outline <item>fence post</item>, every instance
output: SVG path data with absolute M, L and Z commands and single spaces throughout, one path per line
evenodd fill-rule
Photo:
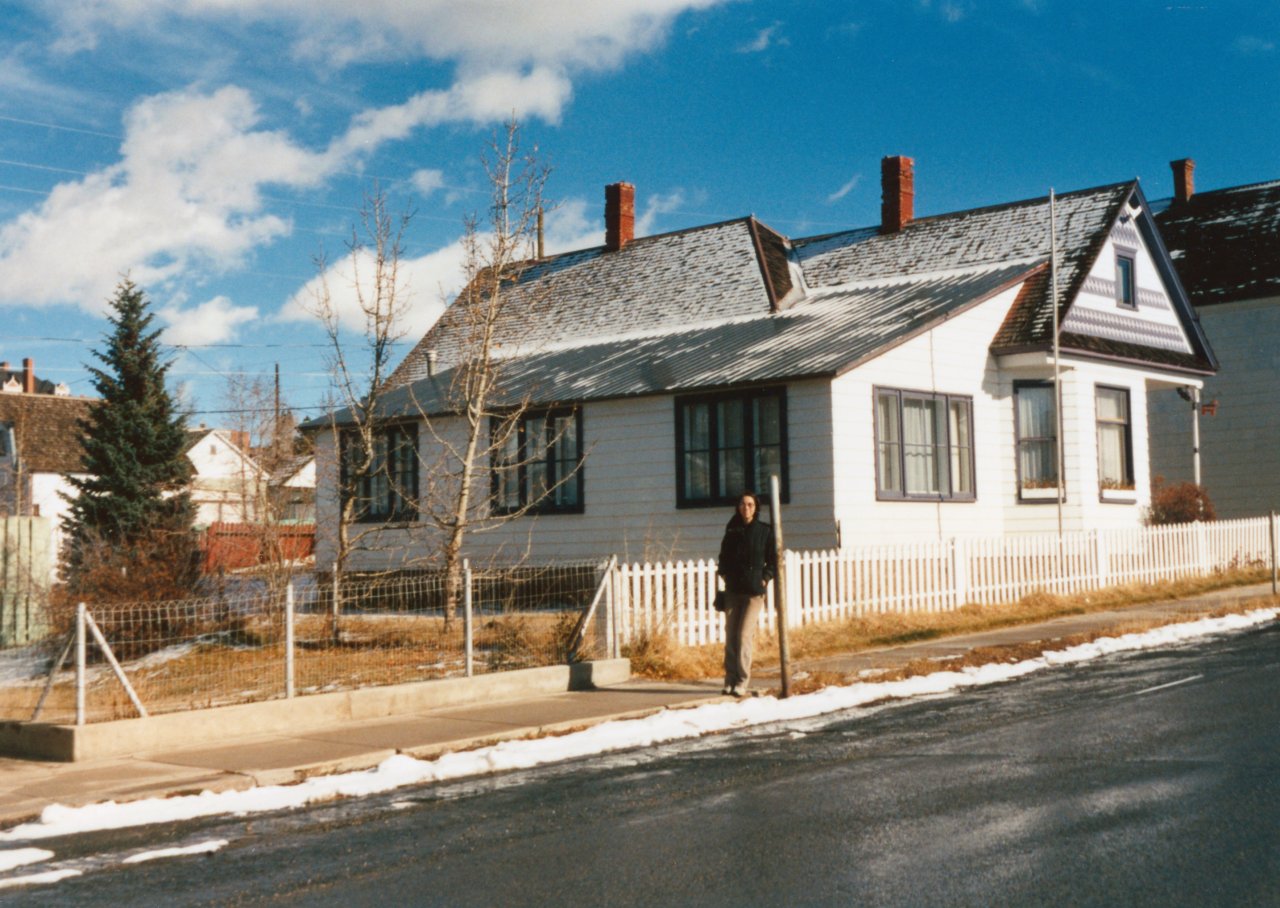
M 295 692 L 295 594 L 293 581 L 289 580 L 286 589 L 285 616 L 285 694 L 286 698 L 294 698 Z
M 1110 561 L 1109 548 L 1106 543 L 1106 536 L 1103 531 L 1096 529 L 1092 531 L 1094 543 L 1095 573 L 1098 589 L 1106 588 L 1110 581 Z
M 473 653 L 473 592 L 472 587 L 473 577 L 469 559 L 464 559 L 463 565 L 464 583 L 464 639 L 465 661 L 465 673 L 466 677 L 472 677 L 474 672 Z
M 76 691 L 75 722 L 78 727 L 86 724 L 86 608 L 85 603 L 81 602 L 77 604 L 75 633 L 76 637 Z
M 1267 521 L 1267 543 L 1271 550 L 1271 596 L 1277 596 L 1280 592 L 1280 569 L 1277 569 L 1276 560 L 1276 549 L 1280 547 L 1280 543 L 1276 539 L 1276 511 L 1271 511 L 1271 517 Z
M 951 551 L 953 568 L 952 572 L 954 589 L 954 608 L 959 608 L 966 604 L 969 595 L 968 560 L 968 549 L 961 538 L 951 537 Z

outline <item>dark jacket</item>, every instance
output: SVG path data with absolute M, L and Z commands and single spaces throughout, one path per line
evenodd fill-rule
M 771 526 L 757 519 L 746 525 L 739 514 L 735 513 L 728 523 L 722 540 L 718 563 L 718 572 L 725 580 L 727 592 L 756 596 L 764 594 L 768 583 L 773 579 L 776 573 L 776 550 Z

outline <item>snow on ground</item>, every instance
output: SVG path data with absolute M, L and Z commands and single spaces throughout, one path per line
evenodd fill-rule
M 185 847 L 177 847 L 153 850 L 135 854 L 123 859 L 120 863 L 129 864 L 141 863 L 159 859 L 183 856 L 212 853 L 220 850 L 228 844 L 228 839 L 216 839 Z
M 22 866 L 47 860 L 54 857 L 54 852 L 38 848 L 24 848 L 0 852 L 0 871 L 7 871 Z
M 767 697 L 721 702 L 691 708 L 669 709 L 641 719 L 611 721 L 565 736 L 505 742 L 471 751 L 446 754 L 429 761 L 398 755 L 369 770 L 308 779 L 298 784 L 117 803 L 107 802 L 79 807 L 49 805 L 38 820 L 0 832 L 0 842 L 20 842 L 218 815 L 243 815 L 288 809 L 341 798 L 376 794 L 407 786 L 526 768 L 623 749 L 638 748 L 752 726 L 805 719 L 865 705 L 876 701 L 940 694 L 1002 682 L 1053 667 L 1088 661 L 1116 653 L 1165 647 L 1212 635 L 1243 630 L 1276 620 L 1279 608 L 1176 624 L 1043 653 L 1039 657 L 1015 663 L 995 663 L 953 671 L 942 671 L 898 681 L 860 682 L 783 700 Z M 126 860 L 136 861 L 209 852 L 225 847 L 226 841 L 217 841 L 138 855 Z M 30 848 L 0 852 L 0 871 L 47 859 L 50 853 Z M 80 871 L 58 871 L 0 880 L 0 887 L 50 882 Z

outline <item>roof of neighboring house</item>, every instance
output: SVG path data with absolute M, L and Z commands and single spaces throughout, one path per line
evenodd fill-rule
M 526 400 L 544 404 L 836 375 L 1003 290 L 1023 284 L 1013 307 L 990 347 L 996 353 L 1048 348 L 1052 343 L 1049 201 L 1048 197 L 912 220 L 893 234 L 870 228 L 790 241 L 750 218 L 633 240 L 616 252 L 597 247 L 529 263 L 513 278 L 494 337 L 501 370 L 502 399 L 511 404 Z M 1062 194 L 1055 199 L 1059 297 L 1064 315 L 1120 218 L 1136 220 L 1158 256 L 1159 240 L 1135 181 Z M 467 348 L 466 306 L 456 301 L 394 373 L 382 395 L 387 416 L 452 411 L 449 392 Z M 1213 372 L 1212 354 L 1167 262 L 1176 307 L 1191 339 L 1191 354 L 1060 332 L 1063 347 L 1083 354 L 1196 372 Z M 428 377 L 428 350 L 437 353 L 436 375 Z M 341 413 L 311 421 L 309 428 L 322 428 Z
M 23 469 L 28 472 L 66 474 L 82 472 L 83 454 L 80 443 L 81 433 L 77 422 L 87 418 L 91 409 L 99 401 L 91 398 L 56 396 L 52 394 L 0 393 L 0 425 L 13 428 Z
M 1280 296 L 1280 180 L 1194 193 L 1187 201 L 1162 200 L 1153 204 L 1156 220 L 1185 289 L 1194 305 L 1205 306 L 1250 299 Z

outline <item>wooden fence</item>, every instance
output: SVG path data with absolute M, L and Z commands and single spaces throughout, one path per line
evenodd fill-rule
M 945 611 L 969 604 L 1008 604 L 1036 591 L 1070 595 L 1112 586 L 1204 575 L 1230 568 L 1272 564 L 1272 539 L 1280 529 L 1272 518 L 1261 518 L 1122 530 L 1098 530 L 1078 533 L 969 538 L 834 550 L 785 553 L 789 627 L 860 616 L 871 613 Z M 621 645 L 645 633 L 664 632 L 686 645 L 723 642 L 724 620 L 710 605 L 716 588 L 716 565 L 713 559 L 645 564 L 620 564 L 614 569 L 611 592 L 617 639 Z M 772 585 L 759 623 L 762 629 L 776 627 Z
M 301 561 L 314 555 L 315 524 L 290 524 L 264 525 L 214 522 L 201 535 L 202 568 L 205 573 L 254 567 L 267 561 Z
M 54 535 L 51 518 L 46 517 L 0 517 L 0 647 L 26 644 L 44 637 L 48 628 L 46 605 L 53 575 L 54 557 Z

